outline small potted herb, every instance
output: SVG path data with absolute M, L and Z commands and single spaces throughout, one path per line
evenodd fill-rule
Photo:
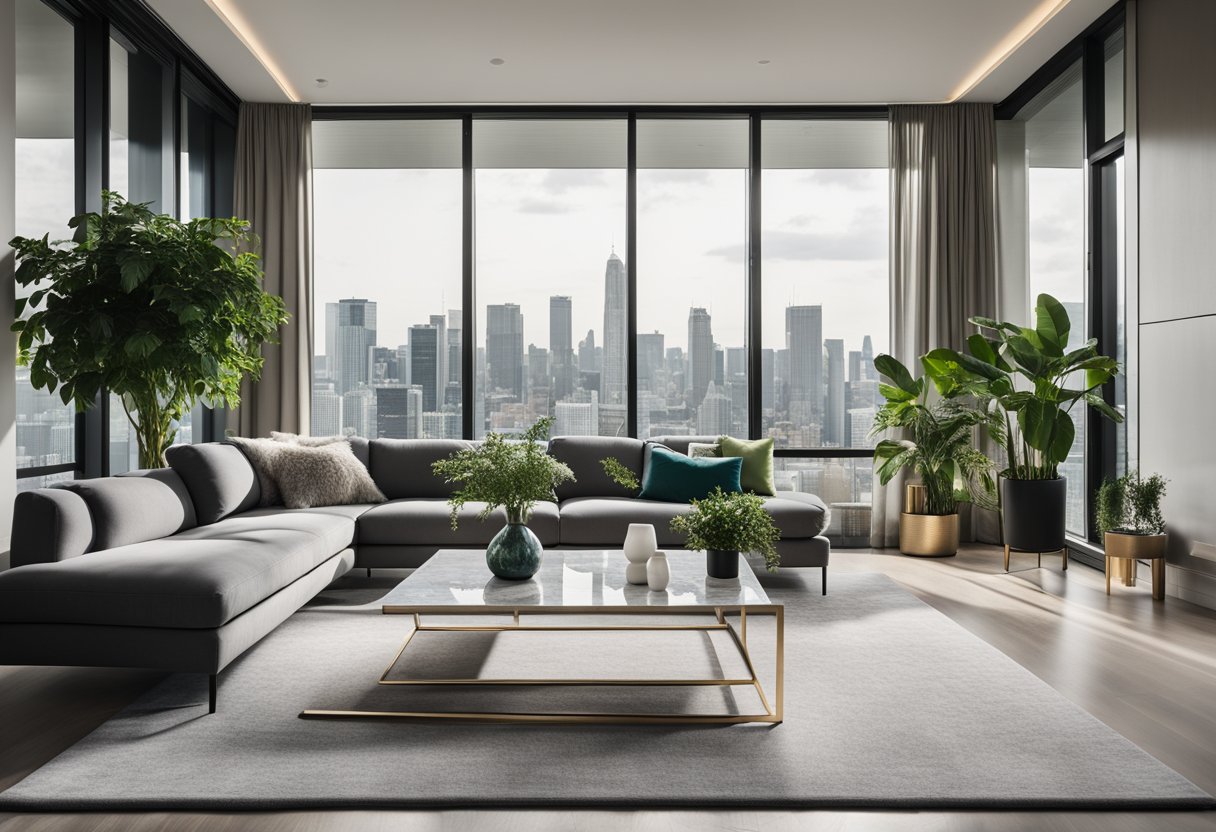
M 1160 504 L 1166 490 L 1166 481 L 1159 473 L 1143 478 L 1138 471 L 1132 471 L 1116 479 L 1106 479 L 1097 491 L 1095 514 L 1096 526 L 1104 535 L 1105 556 L 1130 560 L 1164 558 L 1168 538 Z
M 673 518 L 670 523 L 671 530 L 686 536 L 685 548 L 707 552 L 707 572 L 710 577 L 728 579 L 738 577 L 739 554 L 750 552 L 763 556 L 768 571 L 776 571 L 781 561 L 774 544 L 780 537 L 780 533 L 764 506 L 764 499 L 752 493 L 725 493 L 718 487 L 706 498 L 691 501 L 692 509 L 689 513 Z

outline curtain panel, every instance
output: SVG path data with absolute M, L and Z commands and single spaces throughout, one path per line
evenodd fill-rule
M 997 263 L 995 174 L 996 144 L 992 104 L 952 104 L 948 105 L 895 105 L 890 108 L 889 135 L 891 206 L 890 245 L 891 353 L 917 373 L 920 356 L 937 347 L 963 348 L 971 328 L 966 321 L 973 315 L 995 316 L 997 303 L 996 271 Z M 902 508 L 904 478 L 898 477 L 884 488 L 875 477 L 871 546 L 898 546 L 899 515 Z M 963 538 L 997 541 L 1000 533 L 996 513 L 976 510 L 960 517 Z
M 267 436 L 271 430 L 304 433 L 309 431 L 313 345 L 314 341 L 312 310 L 312 173 L 311 106 L 302 104 L 241 103 L 239 113 L 235 167 L 234 206 L 236 215 L 251 222 L 252 230 L 260 239 L 265 291 L 282 297 L 291 318 L 280 330 L 278 344 L 265 344 L 262 351 L 265 361 L 260 380 L 243 382 L 240 407 L 229 415 L 228 428 L 240 436 Z

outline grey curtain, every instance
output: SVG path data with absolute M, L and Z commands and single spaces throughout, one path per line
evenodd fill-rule
M 967 320 L 972 315 L 995 316 L 996 307 L 995 126 L 991 104 L 954 104 L 950 105 L 895 105 L 890 109 L 889 142 L 891 177 L 890 273 L 891 283 L 891 354 L 917 372 L 919 356 L 938 346 L 961 349 L 970 330 Z M 904 483 L 898 478 L 884 488 L 875 479 L 871 546 L 896 546 Z M 992 512 L 975 511 L 961 519 L 964 538 L 990 539 L 998 525 Z
M 234 209 L 236 215 L 251 222 L 253 232 L 260 237 L 266 291 L 282 297 L 291 318 L 280 331 L 280 343 L 263 346 L 265 362 L 260 381 L 243 383 L 240 407 L 229 415 L 229 429 L 242 436 L 265 436 L 272 430 L 305 433 L 309 430 L 310 391 L 314 335 L 312 319 L 312 245 L 311 241 L 312 177 L 311 110 L 310 105 L 243 103 L 240 107 L 237 135 Z

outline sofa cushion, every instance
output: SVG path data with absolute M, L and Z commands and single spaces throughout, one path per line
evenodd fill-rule
M 783 539 L 808 538 L 821 535 L 830 523 L 830 511 L 827 505 L 816 495 L 804 492 L 790 491 L 777 491 L 773 497 L 765 498 L 765 507 L 773 517 L 776 524 L 781 531 Z
M 655 444 L 662 445 L 682 454 L 689 455 L 689 444 L 719 444 L 719 435 L 662 435 L 650 437 L 648 441 Z
M 743 462 L 740 482 L 743 489 L 762 496 L 772 496 L 776 492 L 773 479 L 774 461 L 774 438 L 744 440 L 722 435 L 719 440 L 721 456 L 729 458 L 741 458 Z
M 0 573 L 0 622 L 59 623 L 197 629 L 218 627 L 285 587 L 352 544 L 356 514 L 366 507 L 340 507 L 311 510 L 262 509 L 196 528 L 173 537 L 100 551 L 59 563 L 35 565 Z
M 358 523 L 358 538 L 361 545 L 384 545 L 485 546 L 506 523 L 505 512 L 500 506 L 484 522 L 476 518 L 484 503 L 468 503 L 460 511 L 458 529 L 451 529 L 448 501 L 442 498 L 399 500 L 373 507 L 360 516 Z M 551 546 L 560 543 L 558 510 L 555 503 L 537 502 L 528 525 L 544 545 Z
M 473 447 L 475 443 L 464 440 L 432 439 L 414 440 L 378 439 L 371 441 L 369 451 L 369 469 L 377 486 L 390 500 L 404 498 L 448 498 L 456 487 L 433 475 L 431 465 L 435 462 L 449 457 L 455 452 Z
M 349 445 L 342 441 L 320 446 L 281 444 L 280 449 L 271 459 L 271 473 L 282 495 L 283 503 L 289 508 L 301 509 L 319 506 L 370 503 L 382 503 L 387 499 L 375 484 L 368 470 L 354 455 Z
M 622 547 L 630 523 L 644 523 L 654 525 L 658 546 L 682 546 L 685 538 L 669 529 L 671 518 L 690 512 L 691 506 L 687 503 L 665 502 L 631 498 L 609 497 L 584 497 L 565 500 L 560 505 L 560 541 L 562 545 Z
M 126 475 L 74 481 L 62 487 L 80 495 L 88 507 L 93 521 L 92 551 L 103 550 L 166 537 L 197 525 L 195 511 L 191 497 L 180 477 L 173 469 L 136 471 Z
M 91 548 L 93 537 L 93 520 L 87 504 L 79 494 L 59 487 L 52 487 L 20 492 L 15 496 L 10 551 L 10 566 L 17 567 L 38 563 L 51 563 L 82 555 Z
M 603 496 L 608 497 L 634 497 L 638 492 L 623 487 L 615 482 L 603 471 L 602 460 L 607 457 L 614 457 L 633 473 L 640 482 L 642 476 L 644 443 L 640 440 L 628 438 L 589 436 L 563 436 L 552 439 L 549 444 L 549 453 L 569 467 L 576 479 L 557 486 L 556 493 L 559 500 L 581 497 Z
M 170 465 L 181 477 L 192 498 L 199 524 L 213 523 L 231 514 L 247 510 L 257 505 L 260 498 L 260 490 L 254 469 L 240 449 L 233 445 L 221 443 L 177 444 L 166 450 L 166 458 Z
M 741 492 L 740 477 L 743 462 L 741 458 L 714 458 L 708 457 L 692 458 L 660 446 L 652 444 L 642 484 L 641 499 L 675 502 L 685 502 L 706 497 L 718 488 L 727 493 Z

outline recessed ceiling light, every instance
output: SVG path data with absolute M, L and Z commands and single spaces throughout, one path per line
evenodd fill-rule
M 505 59 L 498 57 L 490 59 L 489 64 L 496 66 L 500 66 L 505 64 Z
M 758 60 L 758 64 L 765 65 L 767 65 L 771 63 L 771 59 L 760 59 L 762 60 Z
M 323 88 L 327 86 L 329 82 L 328 79 L 322 78 L 315 79 L 315 83 L 318 88 Z

